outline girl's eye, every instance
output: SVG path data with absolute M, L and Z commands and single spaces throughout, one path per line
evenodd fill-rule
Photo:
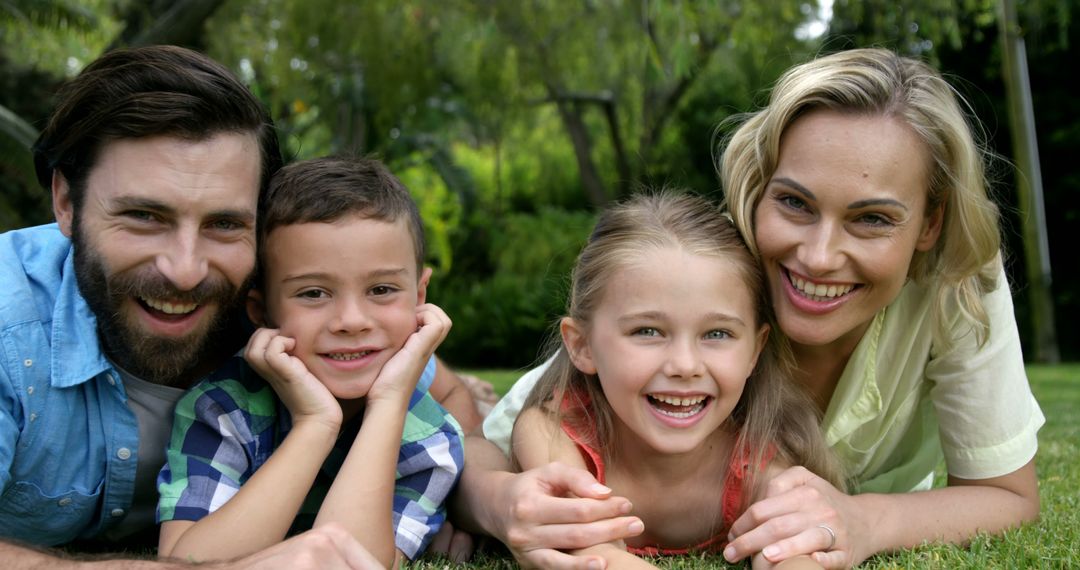
M 720 329 L 707 332 L 704 336 L 705 339 L 710 340 L 722 340 L 731 337 L 730 332 L 725 330 L 718 330 Z
M 660 336 L 660 330 L 650 327 L 642 327 L 634 330 L 632 334 L 636 336 L 655 337 Z

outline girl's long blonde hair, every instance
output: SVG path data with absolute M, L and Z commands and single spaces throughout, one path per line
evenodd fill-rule
M 623 267 L 639 258 L 642 252 L 665 247 L 676 247 L 694 254 L 727 260 L 736 265 L 755 305 L 754 330 L 773 321 L 762 271 L 730 220 L 712 202 L 694 195 L 665 192 L 653 194 L 640 194 L 602 213 L 572 272 L 567 314 L 587 331 L 611 277 Z M 732 453 L 748 457 L 751 466 L 760 466 L 774 445 L 777 459 L 791 465 L 803 465 L 840 488 L 846 487 L 841 467 L 822 437 L 817 408 L 791 377 L 791 357 L 781 334 L 770 334 L 741 397 L 727 423 L 737 437 Z M 552 341 L 553 362 L 531 392 L 524 406 L 544 409 L 559 422 L 569 422 L 577 432 L 593 439 L 589 445 L 602 453 L 606 461 L 612 461 L 613 412 L 595 375 L 586 375 L 574 367 L 556 332 Z M 561 404 L 563 396 L 581 400 L 568 408 L 582 410 L 581 414 L 564 414 Z M 754 489 L 758 483 L 753 467 L 746 474 L 747 489 Z M 744 493 L 747 502 L 754 493 Z
M 938 287 L 931 314 L 935 320 L 934 339 L 938 348 L 947 348 L 952 341 L 947 330 L 948 317 L 958 308 L 961 318 L 970 324 L 980 344 L 987 338 L 989 322 L 980 297 L 995 288 L 1000 265 L 995 263 L 1001 247 L 997 207 L 989 197 L 984 162 L 986 154 L 976 142 L 961 104 L 962 99 L 938 72 L 923 62 L 901 56 L 884 49 L 855 49 L 822 57 L 789 69 L 772 89 L 768 107 L 742 118 L 742 124 L 728 140 L 718 165 L 727 208 L 755 255 L 753 218 L 768 181 L 777 167 L 781 139 L 786 129 L 798 118 L 817 108 L 845 113 L 896 118 L 908 125 L 926 146 L 932 159 L 927 191 L 927 213 L 944 206 L 942 232 L 935 246 L 928 252 L 916 252 L 908 275 L 916 280 L 938 279 L 942 286 Z

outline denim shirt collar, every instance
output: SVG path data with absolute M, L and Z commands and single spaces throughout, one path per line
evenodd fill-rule
M 52 318 L 52 340 L 50 357 L 52 374 L 51 382 L 54 387 L 62 388 L 74 386 L 88 381 L 112 368 L 104 355 L 96 328 L 96 319 L 78 288 L 74 267 L 74 249 L 70 247 L 65 261 L 59 291 Z

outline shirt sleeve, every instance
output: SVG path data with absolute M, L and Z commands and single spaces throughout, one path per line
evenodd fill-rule
M 428 393 L 416 390 L 407 416 L 399 453 L 392 510 L 395 545 L 410 559 L 414 559 L 424 551 L 446 518 L 445 501 L 460 475 L 464 462 L 461 429 L 453 419 Z
M 7 489 L 12 480 L 11 471 L 14 459 L 16 445 L 20 435 L 20 429 L 14 415 L 20 400 L 15 395 L 6 371 L 0 364 L 0 494 Z
M 1028 383 L 1008 283 L 1002 266 L 999 274 L 997 288 L 981 298 L 989 319 L 990 329 L 985 343 L 980 346 L 975 335 L 958 318 L 953 328 L 954 345 L 946 352 L 932 356 L 925 373 L 934 383 L 931 394 L 939 421 L 941 442 L 949 474 L 963 479 L 984 479 L 1005 475 L 1019 469 L 1033 458 L 1037 450 L 1037 431 L 1046 421 Z
M 522 410 L 526 400 L 535 385 L 554 360 L 554 355 L 548 360 L 524 374 L 498 402 L 482 423 L 484 438 L 496 444 L 509 458 L 511 449 L 511 440 L 514 423 Z
M 436 357 L 433 355 L 426 364 L 418 380 L 416 388 L 417 390 L 425 392 L 429 391 L 434 379 L 436 371 Z
M 274 402 L 268 389 L 251 393 L 237 382 L 201 382 L 177 403 L 166 463 L 158 477 L 159 500 L 157 515 L 158 522 L 173 520 L 197 521 L 215 511 L 236 494 L 240 487 L 266 459 L 272 450 L 272 421 Z

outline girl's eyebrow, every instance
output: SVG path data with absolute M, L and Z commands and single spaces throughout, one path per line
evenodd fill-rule
M 659 311 L 645 311 L 637 313 L 633 313 L 621 316 L 617 320 L 618 323 L 628 323 L 636 321 L 650 321 L 663 320 L 668 316 L 664 313 Z M 736 316 L 715 311 L 702 314 L 703 319 L 712 322 L 720 321 L 733 323 L 740 326 L 745 326 L 744 321 Z

